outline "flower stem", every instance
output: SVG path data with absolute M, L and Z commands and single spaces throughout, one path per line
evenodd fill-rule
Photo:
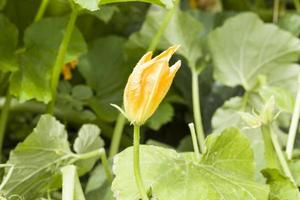
M 75 154 L 75 158 L 74 162 L 78 160 L 84 160 L 100 156 L 102 163 L 102 165 L 106 174 L 107 179 L 111 182 L 112 182 L 113 178 L 110 168 L 107 161 L 106 153 L 104 148 L 101 148 L 87 153 L 76 155 Z
M 271 136 L 272 142 L 280 164 L 283 171 L 286 176 L 290 178 L 290 179 L 294 184 L 296 183 L 294 178 L 293 177 L 283 152 L 282 151 L 281 147 L 279 143 L 277 135 L 272 132 L 271 131 Z
M 113 134 L 110 146 L 109 153 L 109 157 L 113 157 L 114 155 L 118 153 L 120 144 L 123 131 L 124 127 L 126 123 L 126 119 L 123 115 L 122 113 L 119 113 L 116 123 L 113 133 Z
M 85 200 L 84 194 L 82 188 L 80 184 L 79 179 L 77 172 L 76 166 L 72 165 L 66 165 L 68 166 L 64 166 L 61 170 L 63 176 L 62 191 L 62 199 L 67 200 L 74 200 L 76 199 Z
M 105 151 L 103 151 L 103 154 L 102 152 L 101 157 L 102 165 L 106 174 L 107 178 L 108 181 L 111 182 L 113 181 L 113 177 L 109 166 L 108 164 L 107 157 Z
M 37 13 L 34 19 L 34 22 L 36 22 L 40 20 L 43 16 L 46 10 L 47 6 L 49 2 L 49 0 L 42 0 L 42 1 L 40 5 Z
M 133 152 L 134 153 L 133 156 L 134 174 L 137 188 L 138 188 L 140 195 L 142 200 L 148 200 L 148 198 L 142 179 L 140 169 L 139 149 L 140 131 L 140 126 L 136 125 L 134 125 L 134 131 Z
M 194 123 L 189 123 L 188 125 L 189 127 L 192 139 L 194 151 L 196 155 L 198 161 L 200 159 L 200 155 L 199 146 L 197 140 L 197 138 L 195 130 Z
M 110 148 L 109 157 L 113 157 L 118 152 L 120 144 L 120 142 L 126 121 L 125 117 L 120 113 L 118 116 L 114 130 Z M 179 1 L 180 0 L 177 0 L 175 3 L 174 7 L 166 13 L 164 17 L 161 25 L 159 29 L 151 41 L 147 50 L 148 51 L 154 51 L 159 43 L 163 34 L 174 14 L 177 8 L 178 7 L 176 7 Z
M 161 25 L 158 31 L 157 31 L 150 44 L 147 51 L 154 51 L 159 43 L 163 34 L 174 14 L 177 8 L 177 3 L 178 5 L 179 0 L 178 0 L 174 3 L 174 7 L 167 12 L 166 13 L 164 17 Z
M 278 22 L 279 12 L 279 8 L 280 0 L 274 0 L 273 11 L 273 23 L 277 23 Z
M 53 114 L 56 100 L 57 92 L 57 86 L 59 81 L 59 77 L 61 72 L 61 70 L 64 64 L 65 54 L 66 56 L 68 46 L 71 39 L 72 34 L 75 27 L 76 20 L 78 15 L 78 10 L 75 8 L 73 8 L 70 18 L 69 22 L 68 22 L 66 30 L 62 41 L 59 47 L 59 49 L 58 53 L 54 67 L 52 74 L 51 83 L 52 96 L 52 100 L 48 105 L 48 110 L 47 108 L 48 113 Z
M 295 103 L 290 126 L 288 136 L 287 142 L 286 149 L 287 158 L 290 160 L 292 159 L 292 155 L 295 141 L 296 137 L 299 120 L 300 114 L 300 82 L 298 85 L 298 89 Z
M 1 113 L 0 120 L 0 160 L 2 160 L 2 154 L 3 142 L 5 134 L 6 127 L 9 114 L 10 109 L 10 105 L 12 98 L 13 97 L 9 94 L 9 90 L 8 93 L 6 96 L 3 108 Z
M 263 125 L 261 128 L 263 138 L 264 142 L 264 154 L 266 162 L 266 167 L 269 168 L 279 168 L 278 162 L 276 154 L 274 150 L 274 148 L 271 136 L 271 129 L 270 125 Z
M 198 142 L 200 145 L 200 149 L 202 153 L 204 152 L 205 148 L 205 137 L 202 124 L 201 110 L 200 103 L 199 89 L 198 80 L 198 74 L 197 72 L 193 67 L 191 71 L 192 75 L 192 96 L 193 106 L 194 122 L 196 126 L 196 132 L 198 140 Z

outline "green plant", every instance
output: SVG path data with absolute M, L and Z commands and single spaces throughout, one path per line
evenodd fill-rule
M 299 200 L 300 175 L 299 132 L 300 97 L 299 86 L 300 26 L 299 1 L 263 0 L 250 1 L 214 0 L 53 0 L 0 0 L 0 195 L 0 199 L 109 200 L 117 199 L 124 200 L 217 200 L 221 199 L 240 200 Z M 111 104 L 120 105 L 121 114 Z

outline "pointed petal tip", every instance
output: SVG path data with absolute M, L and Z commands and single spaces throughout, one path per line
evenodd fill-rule
M 181 66 L 181 60 L 178 60 L 177 62 L 170 67 L 170 73 L 172 73 L 172 74 L 177 72 Z

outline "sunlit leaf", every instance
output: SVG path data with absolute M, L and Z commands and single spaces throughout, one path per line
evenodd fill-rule
M 3 189 L 5 196 L 18 195 L 25 198 L 33 199 L 42 195 L 47 191 L 47 187 L 51 184 L 56 175 L 59 175 L 59 168 L 71 159 L 72 156 L 67 139 L 67 132 L 62 124 L 49 115 L 43 115 L 41 118 L 37 126 L 31 134 L 11 152 L 8 163 L 14 165 L 15 168 L 9 180 Z
M 173 150 L 152 146 L 141 146 L 141 158 L 140 165 L 141 165 L 143 181 L 147 189 L 151 189 L 154 198 L 169 200 L 185 199 L 194 200 L 212 200 L 225 199 L 238 200 L 242 199 L 249 200 L 268 200 L 268 188 L 261 184 L 254 182 L 254 169 L 253 154 L 250 147 L 249 141 L 240 133 L 238 129 L 227 129 L 220 136 L 214 135 L 209 136 L 206 142 L 207 149 L 200 161 L 196 161 L 191 153 L 186 153 L 180 154 Z M 136 187 L 132 167 L 133 148 L 128 148 L 116 156 L 113 169 L 116 176 L 113 182 L 112 188 L 115 198 L 125 200 L 139 199 L 139 193 Z
M 253 88 L 257 81 L 257 77 L 260 75 L 265 75 L 268 83 L 282 87 L 287 86 L 292 90 L 295 90 L 297 82 L 297 77 L 299 73 L 299 66 L 295 63 L 298 59 L 300 52 L 300 40 L 291 34 L 278 28 L 278 27 L 272 24 L 264 24 L 255 14 L 249 13 L 244 13 L 228 19 L 222 27 L 217 29 L 210 34 L 209 39 L 209 44 L 213 57 L 215 65 L 214 75 L 215 79 L 226 85 L 231 86 L 241 85 L 247 90 Z

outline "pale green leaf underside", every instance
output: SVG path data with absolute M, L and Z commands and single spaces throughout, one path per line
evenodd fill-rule
M 100 133 L 100 129 L 95 125 L 89 124 L 85 124 L 87 125 L 83 125 L 79 131 L 78 136 L 75 140 L 74 145 L 74 151 L 79 154 L 87 153 L 92 151 L 95 150 L 99 149 L 104 146 L 104 141 L 99 137 Z M 89 159 L 77 161 L 76 164 L 78 166 L 79 170 L 79 175 L 82 175 L 90 171 L 94 165 L 98 158 L 97 157 Z
M 41 193 L 46 191 L 47 188 L 51 183 L 54 177 L 55 171 L 59 171 L 60 166 L 61 166 L 71 158 L 72 152 L 70 151 L 66 132 L 63 125 L 54 118 L 49 115 L 43 115 L 41 118 L 37 126 L 31 134 L 11 152 L 8 163 L 15 166 L 13 173 L 9 180 L 3 189 L 5 195 L 9 196 L 14 195 L 19 195 L 27 199 L 33 199 Z
M 268 200 L 268 188 L 264 185 L 258 184 L 253 181 L 254 172 L 253 155 L 247 139 L 236 129 L 228 129 L 219 136 L 210 136 L 206 142 L 207 150 L 202 157 L 201 161 L 197 162 L 191 153 L 184 154 L 180 154 L 173 150 L 152 146 L 141 146 L 141 165 L 143 181 L 147 188 L 151 188 L 154 197 L 163 200 L 180 200 L 184 199 L 193 200 L 217 200 L 221 199 L 240 200 Z M 139 196 L 135 183 L 132 167 L 132 148 L 129 148 L 116 156 L 113 169 L 116 176 L 113 182 L 112 189 L 117 200 L 137 200 Z
M 289 81 L 296 82 L 296 78 L 299 72 L 299 68 L 297 64 L 293 64 L 298 60 L 300 49 L 300 41 L 290 33 L 282 30 L 272 24 L 263 23 L 255 14 L 249 13 L 245 13 L 236 16 L 226 21 L 224 25 L 211 33 L 209 37 L 209 44 L 213 57 L 215 65 L 214 75 L 215 79 L 226 85 L 231 86 L 241 85 L 247 90 L 252 88 L 256 83 L 258 75 L 266 75 L 268 82 L 274 85 L 287 86 L 291 86 Z

